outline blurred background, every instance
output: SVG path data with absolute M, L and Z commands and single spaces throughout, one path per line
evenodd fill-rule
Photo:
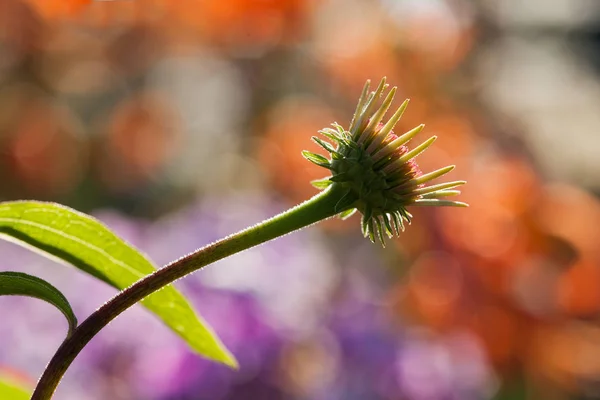
M 589 0 L 474 1 L 470 0 L 0 0 L 0 200 L 31 199 L 58 201 L 97 217 L 162 265 L 194 249 L 290 207 L 317 192 L 308 182 L 326 174 L 300 156 L 301 149 L 318 150 L 309 137 L 336 120 L 346 127 L 365 80 L 385 77 L 411 105 L 396 130 L 398 134 L 424 122 L 426 135 L 439 135 L 437 143 L 417 160 L 424 171 L 456 163 L 451 179 L 468 179 L 460 199 L 471 203 L 470 209 L 414 210 L 414 224 L 384 250 L 361 237 L 358 220 L 331 220 L 222 261 L 177 283 L 240 361 L 240 372 L 195 357 L 174 334 L 137 306 L 100 333 L 73 364 L 55 397 L 61 400 L 215 400 L 228 399 L 355 400 L 600 399 L 600 133 L 600 2 Z M 50 305 L 26 298 L 0 298 L 0 371 L 32 386 L 66 333 L 66 322 Z M 116 291 L 100 282 L 12 244 L 0 243 L 0 270 L 22 270 L 48 279 L 67 295 L 81 321 Z

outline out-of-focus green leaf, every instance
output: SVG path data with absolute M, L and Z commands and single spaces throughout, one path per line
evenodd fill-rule
M 69 334 L 77 325 L 77 320 L 69 303 L 65 296 L 56 288 L 44 280 L 34 276 L 19 272 L 3 271 L 0 274 L 0 296 L 5 295 L 19 295 L 37 298 L 45 301 L 57 307 L 64 315 L 67 319 L 69 324 Z
M 139 251 L 116 235 L 96 219 L 61 205 L 53 203 L 30 201 L 0 202 L 0 235 L 8 239 L 40 251 L 44 254 L 71 264 L 121 290 L 129 286 L 143 277 L 155 271 L 154 265 Z M 186 341 L 195 351 L 206 357 L 233 367 L 237 366 L 236 360 L 207 325 L 194 311 L 183 295 L 170 285 L 142 300 L 142 304 L 157 315 L 167 325 Z
M 0 399 L 13 400 L 29 400 L 31 395 L 29 391 L 8 377 L 0 375 Z

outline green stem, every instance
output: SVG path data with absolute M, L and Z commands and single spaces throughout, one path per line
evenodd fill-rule
M 347 199 L 346 192 L 335 183 L 327 189 L 301 204 L 274 217 L 204 247 L 167 265 L 122 291 L 94 312 L 66 338 L 52 358 L 41 377 L 32 396 L 32 400 L 49 400 L 67 369 L 78 354 L 98 332 L 121 313 L 147 296 L 180 278 L 218 260 L 284 235 L 330 217 L 349 208 L 351 199 Z

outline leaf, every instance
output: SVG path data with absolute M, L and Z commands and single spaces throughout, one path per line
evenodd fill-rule
M 155 267 L 148 258 L 116 235 L 101 223 L 92 217 L 56 203 L 30 201 L 0 202 L 0 237 L 7 238 L 41 251 L 43 254 L 70 264 L 106 282 L 120 290 L 126 288 L 143 277 L 155 271 Z M 169 285 L 145 298 L 141 303 L 155 314 L 181 337 L 197 352 L 206 357 L 237 368 L 237 362 L 206 323 L 196 314 L 183 295 L 178 292 L 173 286 Z
M 21 400 L 30 400 L 31 393 L 21 385 L 16 382 L 16 379 L 11 379 L 10 376 L 5 376 L 3 373 L 0 377 L 0 399 Z
M 56 288 L 44 280 L 34 276 L 19 272 L 3 271 L 0 274 L 0 296 L 5 295 L 19 295 L 37 298 L 45 301 L 57 307 L 64 315 L 67 319 L 69 324 L 69 335 L 77 325 L 77 320 L 69 303 L 65 296 Z

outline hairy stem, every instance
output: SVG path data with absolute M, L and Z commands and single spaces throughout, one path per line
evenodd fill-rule
M 301 204 L 274 217 L 204 247 L 171 263 L 140 280 L 128 288 L 122 291 L 94 312 L 84 321 L 66 338 L 52 358 L 41 377 L 32 396 L 32 400 L 47 400 L 51 398 L 64 374 L 77 355 L 98 332 L 121 313 L 147 296 L 180 278 L 218 260 L 284 235 L 330 217 L 350 207 L 345 191 L 335 183 L 327 189 Z

